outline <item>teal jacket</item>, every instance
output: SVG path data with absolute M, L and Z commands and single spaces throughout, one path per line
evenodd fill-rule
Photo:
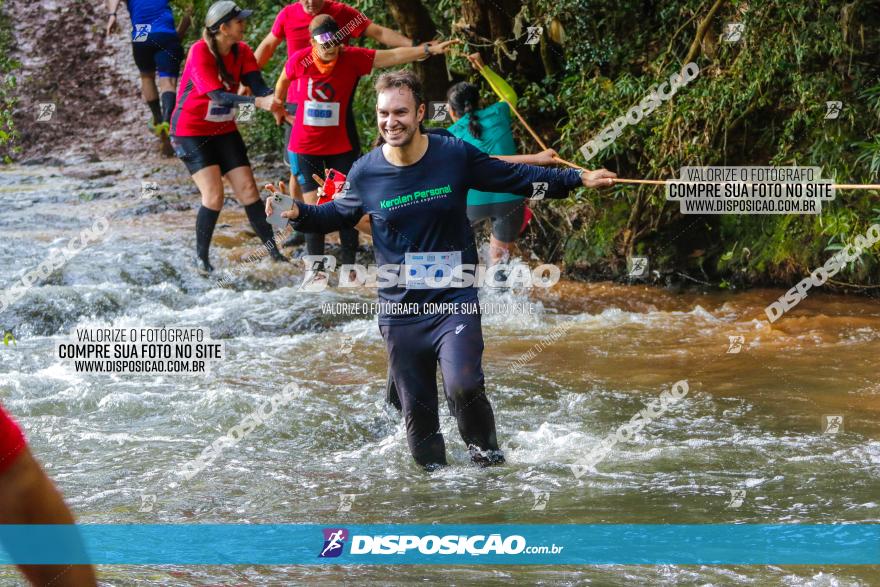
M 511 130 L 511 112 L 507 103 L 502 101 L 477 111 L 476 114 L 482 127 L 482 136 L 479 140 L 471 134 L 468 127 L 471 115 L 467 113 L 447 129 L 455 136 L 473 145 L 488 155 L 513 155 L 517 153 Z M 472 206 L 505 202 L 524 199 L 522 197 L 509 193 L 493 193 L 476 190 L 469 190 L 467 198 L 467 205 Z

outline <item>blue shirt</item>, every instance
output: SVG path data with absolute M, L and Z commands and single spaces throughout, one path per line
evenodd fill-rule
M 132 41 L 141 33 L 153 34 L 160 33 L 171 33 L 176 34 L 176 30 L 172 11 L 167 0 L 126 0 L 132 23 Z M 138 31 L 144 25 L 151 25 L 149 30 Z
M 517 152 L 511 129 L 511 122 L 510 109 L 506 102 L 501 101 L 475 112 L 482 129 L 481 136 L 478 140 L 470 131 L 469 126 L 472 114 L 466 114 L 449 127 L 449 131 L 455 136 L 473 145 L 488 155 L 515 155 Z M 498 203 L 523 199 L 519 196 L 508 193 L 493 193 L 476 190 L 471 190 L 468 195 L 468 205 L 472 206 Z
M 376 264 L 400 266 L 407 262 L 407 254 L 458 252 L 464 265 L 477 265 L 478 259 L 473 232 L 466 213 L 468 189 L 475 188 L 490 191 L 508 191 L 520 197 L 532 197 L 537 182 L 545 191 L 544 197 L 561 198 L 574 188 L 582 185 L 579 170 L 511 164 L 492 158 L 463 140 L 428 133 L 429 146 L 423 157 L 410 166 L 394 166 L 386 160 L 381 147 L 374 149 L 355 162 L 347 177 L 348 187 L 339 198 L 321 206 L 298 203 L 299 217 L 290 224 L 301 231 L 327 233 L 354 226 L 365 213 L 370 216 Z M 451 287 L 432 289 L 409 289 L 398 285 L 379 289 L 380 302 L 423 305 L 437 303 L 476 303 L 478 299 L 476 287 Z M 431 314 L 391 314 L 382 311 L 379 317 L 379 324 L 407 323 L 429 318 Z

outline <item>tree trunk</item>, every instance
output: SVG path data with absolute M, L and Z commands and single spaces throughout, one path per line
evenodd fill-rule
M 433 40 L 437 35 L 437 29 L 425 7 L 420 0 L 388 0 L 388 9 L 397 23 L 399 32 L 415 40 L 422 42 Z M 426 101 L 445 101 L 447 88 L 449 84 L 447 71 L 444 57 L 434 56 L 423 62 L 414 63 L 414 70 L 422 83 Z
M 540 26 L 540 23 L 522 22 L 522 31 L 519 38 L 514 39 L 514 28 L 516 16 L 522 8 L 522 2 L 518 0 L 462 0 L 461 5 L 462 19 L 466 27 L 463 31 L 470 41 L 479 44 L 494 43 L 504 41 L 504 47 L 481 47 L 480 51 L 486 63 L 495 65 L 503 72 L 515 71 L 530 80 L 539 81 L 544 77 L 544 67 L 538 45 L 526 45 L 526 26 Z M 545 33 L 544 42 L 548 41 Z

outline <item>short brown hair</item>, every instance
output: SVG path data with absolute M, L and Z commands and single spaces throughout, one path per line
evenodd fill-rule
M 339 29 L 338 25 L 333 17 L 328 14 L 319 14 L 313 18 L 310 22 L 308 31 L 310 35 L 317 29 L 322 26 L 326 28 L 332 32 L 337 33 Z
M 417 109 L 420 105 L 425 103 L 422 91 L 422 86 L 417 76 L 410 70 L 399 70 L 381 74 L 375 83 L 375 90 L 377 94 L 391 88 L 400 88 L 405 87 L 410 89 L 415 99 Z

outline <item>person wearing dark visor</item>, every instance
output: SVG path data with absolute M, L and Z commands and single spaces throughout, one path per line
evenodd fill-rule
M 313 18 L 323 14 L 331 16 L 341 29 L 334 40 L 341 45 L 349 45 L 353 39 L 369 38 L 388 48 L 409 47 L 418 44 L 401 33 L 375 23 L 356 8 L 333 0 L 295 0 L 280 9 L 270 31 L 255 49 L 255 57 L 260 68 L 264 68 L 280 45 L 286 43 L 287 57 L 310 46 L 309 26 Z M 291 171 L 290 185 L 290 196 L 302 202 L 301 184 L 305 182 L 295 154 L 288 152 L 287 147 L 290 141 L 291 125 L 286 122 L 283 126 L 283 159 L 289 162 Z M 356 152 L 360 156 L 360 144 L 352 107 L 348 107 L 346 123 L 349 138 Z M 305 236 L 301 233 L 295 232 L 283 246 L 297 246 L 303 244 Z M 293 88 L 290 89 L 285 106 L 290 114 L 295 114 L 295 104 L 292 99 Z M 354 92 L 348 101 L 354 100 Z
M 340 26 L 330 15 L 320 14 L 310 22 L 311 46 L 292 55 L 288 60 L 276 84 L 275 97 L 279 102 L 289 96 L 296 105 L 296 117 L 286 116 L 293 124 L 288 151 L 296 156 L 301 177 L 304 203 L 316 205 L 318 184 L 313 178 L 313 173 L 323 177 L 325 169 L 333 169 L 346 175 L 360 155 L 359 146 L 353 144 L 346 123 L 353 93 L 360 77 L 369 74 L 376 69 L 409 63 L 435 55 L 443 55 L 456 40 L 385 50 L 377 50 L 340 45 Z M 358 233 L 352 226 L 339 230 L 342 246 L 339 263 L 353 265 L 358 244 Z M 323 289 L 327 285 L 328 275 L 320 261 L 307 268 L 301 290 L 308 291 Z M 325 234 L 312 233 L 305 236 L 308 256 L 324 256 Z M 281 123 L 282 116 L 276 115 L 277 122 Z M 295 79 L 293 91 L 289 92 Z
M 288 261 L 277 249 L 272 228 L 267 221 L 244 143 L 235 123 L 237 113 L 241 110 L 255 108 L 276 113 L 283 112 L 282 103 L 273 97 L 273 90 L 264 82 L 250 47 L 243 42 L 246 19 L 253 11 L 240 9 L 233 0 L 221 0 L 211 5 L 206 16 L 203 37 L 190 48 L 181 81 L 181 89 L 171 122 L 171 141 L 176 154 L 185 164 L 201 194 L 201 202 L 196 221 L 196 261 L 198 273 L 207 274 L 214 270 L 209 260 L 210 243 L 224 200 L 224 176 L 230 184 L 237 200 L 241 203 L 256 234 L 275 261 Z M 254 95 L 242 96 L 237 94 L 240 83 L 248 86 Z

